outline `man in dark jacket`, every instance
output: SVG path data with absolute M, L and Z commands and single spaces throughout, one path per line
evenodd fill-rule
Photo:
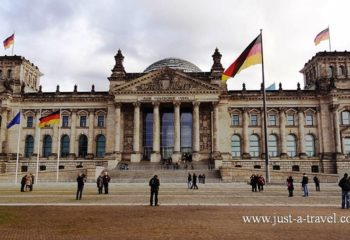
M 83 189 L 84 187 L 84 183 L 86 180 L 85 175 L 83 173 L 79 173 L 78 177 L 77 178 L 77 187 L 76 200 L 81 200 L 82 196 Z
M 303 173 L 302 184 L 302 186 L 304 193 L 303 197 L 308 197 L 308 192 L 309 194 L 308 189 L 308 178 L 306 174 L 307 173 Z
M 342 209 L 349 209 L 350 202 L 349 198 L 350 184 L 350 180 L 347 173 L 345 173 L 343 178 L 339 181 L 339 187 L 341 187 L 342 191 Z
M 109 175 L 108 176 L 108 172 L 105 172 L 103 178 L 103 183 L 105 194 L 108 194 L 108 189 L 109 183 L 111 179 Z
M 150 206 L 153 206 L 153 195 L 154 197 L 154 206 L 159 206 L 158 203 L 158 194 L 159 190 L 160 182 L 157 175 L 154 175 L 154 177 L 150 179 L 149 185 L 150 187 Z
M 27 175 L 24 175 L 21 180 L 21 192 L 24 192 L 24 189 L 26 182 Z

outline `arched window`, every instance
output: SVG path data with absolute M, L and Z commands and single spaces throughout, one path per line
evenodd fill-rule
M 259 155 L 259 139 L 257 135 L 253 134 L 252 136 L 251 134 L 249 141 L 250 139 L 250 156 L 253 157 L 258 157 Z
M 345 68 L 342 64 L 339 68 L 339 75 L 341 76 L 345 76 L 346 72 L 345 74 Z
M 349 155 L 350 153 L 350 137 L 347 137 L 343 138 L 343 145 L 344 153 L 345 155 Z
M 8 69 L 7 74 L 7 78 L 11 79 L 10 78 L 12 77 L 12 70 L 10 69 Z
M 85 157 L 87 155 L 88 141 L 88 140 L 86 136 L 82 134 L 81 136 L 80 134 L 79 141 L 79 149 L 78 153 L 79 157 Z
M 27 137 L 26 135 L 25 144 L 25 157 L 29 157 L 33 154 L 34 144 L 34 140 L 33 136 L 29 135 Z
M 240 137 L 237 135 L 233 135 L 231 139 L 231 153 L 232 157 L 240 157 L 241 155 L 241 148 Z
M 106 140 L 104 135 L 98 135 L 96 139 L 96 156 L 99 157 L 104 157 L 105 153 Z
M 68 156 L 70 150 L 69 148 L 70 140 L 68 135 L 63 135 L 61 138 L 61 152 L 60 150 L 61 157 L 65 157 Z
M 349 125 L 350 123 L 350 112 L 348 111 L 343 111 L 341 114 L 341 121 L 342 125 Z
M 44 157 L 48 157 L 52 152 L 52 139 L 50 135 L 45 135 L 43 141 L 43 155 Z
M 287 137 L 287 155 L 290 157 L 295 157 L 297 153 L 296 151 L 297 149 L 296 141 L 296 137 L 294 135 L 290 134 Z
M 313 135 L 309 134 L 305 136 L 305 145 L 306 155 L 310 157 L 316 156 L 314 155 L 316 154 L 315 147 L 315 139 Z
M 273 157 L 277 157 L 278 153 L 277 146 L 277 136 L 273 134 L 271 134 L 270 136 L 269 134 L 268 141 L 268 148 L 269 156 Z

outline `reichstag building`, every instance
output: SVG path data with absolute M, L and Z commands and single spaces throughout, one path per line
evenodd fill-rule
M 265 151 L 262 98 L 262 89 L 246 90 L 244 84 L 241 90 L 228 91 L 226 83 L 221 81 L 223 70 L 220 51 L 215 49 L 211 68 L 203 71 L 194 64 L 178 58 L 167 58 L 152 64 L 142 72 L 130 73 L 123 66 L 124 57 L 120 49 L 115 56 L 115 63 L 109 79 L 109 91 L 95 91 L 93 84 L 90 91 L 79 91 L 77 86 L 70 92 L 61 92 L 58 85 L 55 92 L 43 92 L 40 85 L 40 78 L 42 74 L 37 66 L 21 56 L 0 56 L 0 93 L 1 101 L 0 164 L 2 173 L 15 171 L 17 148 L 19 142 L 19 172 L 35 171 L 37 158 L 39 160 L 40 170 L 56 170 L 57 158 L 61 159 L 59 169 L 75 168 L 77 164 L 92 165 L 101 164 L 111 169 L 116 167 L 120 161 L 136 163 L 147 161 L 155 163 L 170 159 L 174 162 L 180 161 L 184 155 L 191 156 L 192 161 L 212 161 L 217 169 L 223 166 L 252 169 L 257 168 L 265 169 L 265 154 L 269 155 L 270 165 L 272 170 L 329 173 L 337 173 L 350 167 L 350 52 L 320 52 L 307 61 L 300 71 L 304 77 L 304 90 L 296 82 L 294 90 L 284 90 L 281 83 L 277 90 L 267 90 L 267 124 L 268 154 Z M 60 124 L 38 128 L 39 118 L 58 110 L 62 113 Z M 21 110 L 21 124 L 7 129 L 7 123 Z

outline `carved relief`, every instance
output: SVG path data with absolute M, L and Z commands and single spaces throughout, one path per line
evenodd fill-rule
M 190 82 L 184 80 L 173 74 L 166 73 L 161 76 L 157 78 L 153 79 L 153 81 L 148 83 L 142 84 L 140 86 L 136 86 L 137 91 L 155 91 L 174 90 L 192 90 L 198 88 L 192 84 L 194 83 L 188 83 Z
M 211 112 L 207 110 L 202 110 L 204 111 L 200 111 L 199 118 L 200 130 L 200 151 L 211 151 L 212 140 L 211 137 Z
M 133 130 L 134 126 L 133 122 L 134 120 L 134 116 L 133 109 L 126 108 L 124 114 L 124 139 L 123 148 L 125 153 L 131 153 L 133 150 Z

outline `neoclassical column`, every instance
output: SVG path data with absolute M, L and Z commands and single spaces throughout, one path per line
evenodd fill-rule
M 8 109 L 6 108 L 2 108 L 1 110 L 2 122 L 0 130 L 0 153 L 6 153 L 6 146 L 5 148 L 6 142 L 7 131 L 8 115 Z
M 172 159 L 175 163 L 176 162 L 181 158 L 181 149 L 180 143 L 181 135 L 180 128 L 180 110 L 181 102 L 176 102 L 172 103 L 174 104 L 174 152 L 172 155 Z
M 151 156 L 151 162 L 159 162 L 160 160 L 160 119 L 159 106 L 159 102 L 153 102 L 153 150 Z
M 318 140 L 319 146 L 319 150 L 316 152 L 322 153 L 324 152 L 323 139 L 323 134 L 321 122 L 321 107 L 317 107 L 316 109 L 317 113 L 317 120 L 316 125 L 317 123 L 318 136 L 319 142 Z
M 135 102 L 134 104 L 133 102 L 134 108 L 134 115 L 133 142 L 133 152 L 131 156 L 131 161 L 134 162 L 139 162 L 141 161 L 140 146 L 140 104 L 139 102 Z
M 33 155 L 37 155 L 39 141 L 41 140 L 40 133 L 40 127 L 36 127 L 35 130 L 34 144 Z M 41 117 L 41 110 L 36 110 L 35 124 L 39 124 L 40 121 L 39 120 Z
M 200 142 L 199 122 L 199 110 L 200 102 L 193 102 L 193 159 L 195 160 L 199 160 Z
M 213 152 L 219 152 L 219 145 L 218 141 L 219 139 L 218 135 L 219 121 L 219 109 L 218 104 L 219 103 L 215 102 L 213 104 L 213 134 L 212 138 L 213 144 Z
M 248 158 L 250 157 L 249 150 L 249 135 L 248 130 L 249 122 L 248 109 L 243 109 L 243 151 L 242 158 Z
M 337 104 L 335 104 L 331 106 L 331 108 L 333 115 L 334 133 L 335 133 L 334 138 L 335 136 L 335 152 L 339 154 L 341 153 L 341 144 L 340 131 L 339 126 L 340 122 L 339 119 L 339 115 L 338 111 L 339 105 Z
M 286 140 L 286 116 L 284 110 L 285 109 L 280 109 L 280 140 L 281 158 L 285 158 L 287 157 Z
M 121 140 L 121 105 L 120 103 L 116 103 L 115 106 L 115 144 L 114 149 L 115 153 L 119 154 L 121 150 L 120 146 Z
M 75 156 L 77 156 L 78 155 L 76 151 L 76 134 L 77 116 L 77 110 L 75 109 L 71 109 L 71 121 L 70 126 L 71 130 L 70 135 L 70 155 Z M 61 136 L 58 137 L 61 138 Z M 58 151 L 60 151 L 59 149 Z
M 304 122 L 305 124 L 303 108 L 299 108 L 298 115 L 298 121 L 299 139 L 299 154 L 300 158 L 306 158 L 307 156 L 305 150 L 305 137 Z
M 91 109 L 89 111 L 89 122 L 88 139 L 88 151 L 87 151 L 90 156 L 90 153 L 93 157 L 94 152 L 93 147 L 93 143 L 95 138 L 94 133 L 94 111 L 95 110 Z

